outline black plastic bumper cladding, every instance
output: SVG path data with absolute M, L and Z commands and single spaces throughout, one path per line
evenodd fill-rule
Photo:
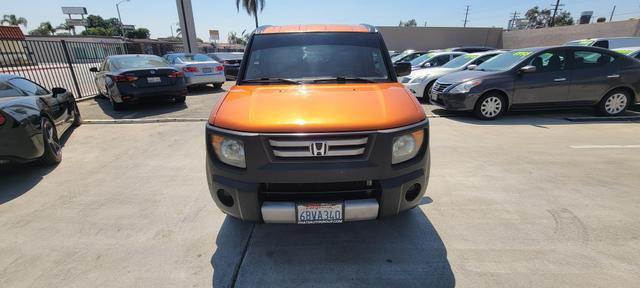
M 266 134 L 238 132 L 219 128 L 206 124 L 206 145 L 207 153 L 206 160 L 207 176 L 211 195 L 219 208 L 229 215 L 248 221 L 261 221 L 260 207 L 269 193 L 268 184 L 301 184 L 326 183 L 341 183 L 365 181 L 372 182 L 371 191 L 363 191 L 372 194 L 380 203 L 379 217 L 387 217 L 416 206 L 427 188 L 430 164 L 428 119 L 416 124 L 394 129 L 375 131 L 336 133 L 299 134 L 270 133 Z M 325 137 L 349 135 L 368 135 L 370 139 L 364 157 L 357 159 L 338 159 L 324 158 L 289 160 L 276 159 L 271 153 L 268 141 L 271 137 L 294 136 L 308 137 L 311 135 L 320 139 Z M 240 140 L 244 142 L 247 168 L 236 168 L 223 163 L 216 157 L 211 144 L 211 135 L 220 135 Z M 395 137 L 422 129 L 425 134 L 423 143 L 417 156 L 405 162 L 391 165 L 392 142 Z M 223 189 L 233 197 L 234 203 L 231 207 L 224 205 L 217 196 L 219 189 Z M 419 184 L 421 188 L 419 196 L 407 202 L 404 194 L 415 184 Z M 333 198 L 339 191 L 329 191 Z M 303 196 L 305 191 L 299 191 Z M 300 200 L 306 198 L 301 195 Z

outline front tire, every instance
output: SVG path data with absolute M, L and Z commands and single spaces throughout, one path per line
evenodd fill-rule
M 482 120 L 494 120 L 499 118 L 506 111 L 507 107 L 507 103 L 504 96 L 502 94 L 494 92 L 490 92 L 481 96 L 476 103 L 474 111 L 475 116 Z
M 82 119 L 77 103 L 74 102 L 74 112 L 73 110 L 74 116 L 74 120 L 72 124 L 72 126 L 77 127 L 81 125 L 82 123 Z
M 423 98 L 425 102 L 428 102 L 430 98 L 430 92 L 432 88 L 435 83 L 435 80 L 426 85 L 425 90 L 423 92 Z
M 221 89 L 223 85 L 223 83 L 214 83 L 213 85 L 214 89 Z
M 46 117 L 42 117 L 41 123 L 43 139 L 44 152 L 40 159 L 38 160 L 39 164 L 46 165 L 54 165 L 60 163 L 62 159 L 61 145 L 60 145 L 58 136 L 57 131 L 54 124 Z
M 600 115 L 607 116 L 617 116 L 623 113 L 630 106 L 631 102 L 631 96 L 626 90 L 618 89 L 610 92 L 605 95 L 602 99 L 598 105 L 598 111 Z

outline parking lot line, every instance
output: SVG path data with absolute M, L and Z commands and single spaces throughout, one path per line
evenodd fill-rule
M 640 145 L 572 145 L 571 148 L 576 149 L 635 149 L 640 148 Z

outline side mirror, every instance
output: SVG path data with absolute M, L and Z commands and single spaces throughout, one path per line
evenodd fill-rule
M 97 67 L 91 67 L 89 70 L 89 71 L 94 73 L 99 72 L 99 71 Z
M 409 75 L 411 72 L 411 63 L 407 62 L 400 62 L 394 64 L 394 68 L 397 76 L 400 77 Z
M 58 95 L 66 93 L 68 91 L 64 88 L 59 87 L 55 87 L 51 90 L 53 98 L 54 97 L 57 97 Z
M 536 66 L 531 65 L 527 65 L 519 69 L 519 72 L 522 73 L 531 73 L 536 72 L 537 69 Z
M 424 64 L 423 67 L 431 67 L 432 65 L 432 63 L 428 62 Z
M 472 64 L 467 66 L 467 70 L 474 70 L 478 67 L 476 66 L 478 65 Z

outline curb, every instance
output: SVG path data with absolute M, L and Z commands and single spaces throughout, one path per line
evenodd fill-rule
M 594 121 L 596 122 L 601 121 L 599 122 L 606 121 L 631 121 L 640 120 L 640 116 L 626 116 L 604 117 L 600 117 L 590 116 L 588 117 L 566 117 L 565 119 L 569 121 L 576 122 L 587 122 Z
M 99 95 L 92 95 L 94 96 L 89 96 L 75 99 L 76 104 L 77 103 L 82 102 L 96 98 Z
M 90 119 L 81 121 L 84 124 L 136 124 L 157 123 L 165 123 L 188 122 L 205 122 L 209 119 L 205 118 L 154 118 L 152 119 L 118 119 L 106 120 Z

